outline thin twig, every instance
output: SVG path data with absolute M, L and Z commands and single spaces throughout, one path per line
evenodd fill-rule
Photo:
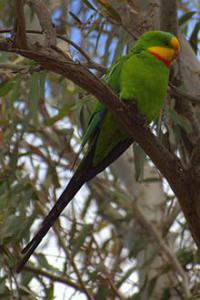
M 86 59 L 88 63 L 85 67 L 94 68 L 101 71 L 105 73 L 107 69 L 106 67 L 96 63 L 97 62 L 94 62 L 84 50 L 75 43 L 69 39 L 60 35 L 57 35 L 58 38 L 61 39 L 66 42 L 70 44 L 77 50 L 78 50 L 81 55 L 86 58 Z
M 180 263 L 176 257 L 177 256 L 173 255 L 170 249 L 164 241 L 161 236 L 159 232 L 153 224 L 146 219 L 138 207 L 134 204 L 132 204 L 132 211 L 135 218 L 140 225 L 144 228 L 146 232 L 150 234 L 151 237 L 153 237 L 157 244 L 160 248 L 161 252 L 165 254 L 169 261 L 174 267 L 180 276 L 181 274 L 182 282 L 181 281 L 182 285 L 186 297 L 190 297 L 190 295 L 189 284 L 188 279 Z
M 5 70 L 9 70 L 14 73 L 20 73 L 24 74 L 28 73 L 39 72 L 41 71 L 41 67 L 38 65 L 24 65 L 20 64 L 6 63 L 0 63 L 0 69 Z
M 83 282 L 82 277 L 74 260 L 69 252 L 68 248 L 65 243 L 61 235 L 59 230 L 58 230 L 57 226 L 54 226 L 54 229 L 56 233 L 58 239 L 64 251 L 67 255 L 68 259 L 69 259 L 76 274 L 81 287 L 84 292 L 89 300 L 95 300 L 93 296 L 89 291 L 85 285 L 84 280 Z
M 51 273 L 47 271 L 45 271 L 39 268 L 33 267 L 29 265 L 28 265 L 24 267 L 25 271 L 31 272 L 38 275 L 43 276 L 55 282 L 57 282 L 62 283 L 82 292 L 83 292 L 83 290 L 80 285 L 70 280 L 69 279 L 68 277 L 60 274 L 61 275 L 56 275 Z
M 108 271 L 106 267 L 104 267 L 104 270 L 106 278 L 108 281 L 110 285 L 110 286 L 117 297 L 121 300 L 125 300 L 125 299 L 121 293 L 119 291 L 117 287 L 112 278 L 112 276 L 109 271 Z M 100 251 L 99 246 L 93 234 L 91 232 L 91 236 L 92 240 L 96 247 L 98 255 L 101 259 L 103 261 L 101 250 Z
M 73 47 L 85 58 L 87 62 L 85 65 L 87 67 L 91 69 L 95 69 L 101 71 L 99 72 L 105 73 L 107 70 L 106 66 L 101 65 L 93 61 L 87 53 L 80 47 L 74 42 L 68 38 L 58 34 L 56 36 L 57 38 L 62 40 L 69 44 Z M 36 34 L 43 34 L 43 32 L 38 30 L 26 30 L 27 33 Z M 0 33 L 9 33 L 13 31 L 13 29 L 0 29 Z
M 180 263 L 176 257 L 171 251 L 170 249 L 161 236 L 158 230 L 151 222 L 146 219 L 142 212 L 131 199 L 131 196 L 128 197 L 128 195 L 126 192 L 126 198 L 124 202 L 122 198 L 119 204 L 119 206 L 127 211 L 132 212 L 134 218 L 138 223 L 144 229 L 146 234 L 153 238 L 153 239 L 156 243 L 156 245 L 160 248 L 160 252 L 164 254 L 167 258 L 169 262 L 174 268 L 178 275 L 180 275 L 182 279 L 181 283 L 186 296 L 189 297 L 190 293 L 188 279 Z M 119 186 L 118 190 L 122 196 L 124 194 L 124 190 L 123 192 Z M 99 184 L 102 185 L 102 180 L 98 179 L 98 181 L 97 188 Z M 177 275 L 178 282 L 180 280 Z M 104 189 L 106 192 L 106 189 L 104 185 Z M 97 178 L 96 181 L 97 183 Z M 104 197 L 105 199 L 105 194 Z
M 85 285 L 84 280 L 83 282 L 82 277 L 74 260 L 71 256 L 71 255 L 68 248 L 65 243 L 63 238 L 60 233 L 60 231 L 58 228 L 57 224 L 54 224 L 53 228 L 56 233 L 56 235 L 58 239 L 61 246 L 66 254 L 66 255 L 70 261 L 71 264 L 75 272 L 77 277 L 80 284 L 80 289 L 81 287 L 82 292 L 84 292 L 88 299 L 89 300 L 94 300 L 93 296 L 91 294 Z M 45 217 L 46 215 L 46 213 L 43 208 L 43 205 L 39 205 L 38 203 L 38 206 L 41 212 Z

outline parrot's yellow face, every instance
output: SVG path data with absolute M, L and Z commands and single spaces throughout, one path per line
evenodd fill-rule
M 166 66 L 170 67 L 173 62 L 175 61 L 179 54 L 180 50 L 180 44 L 178 40 L 174 35 L 170 40 L 168 45 L 164 46 L 163 45 L 155 46 L 151 46 L 146 49 L 153 55 L 166 64 Z

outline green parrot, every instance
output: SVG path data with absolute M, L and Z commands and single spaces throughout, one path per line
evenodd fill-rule
M 139 111 L 146 119 L 149 123 L 158 116 L 166 96 L 169 77 L 169 68 L 179 54 L 180 46 L 178 39 L 173 35 L 167 32 L 157 31 L 151 31 L 142 35 L 132 47 L 129 54 L 119 58 L 117 62 L 110 67 L 104 79 L 114 92 L 119 95 L 121 100 L 126 101 L 134 101 Z M 107 167 L 123 153 L 133 142 L 133 140 L 118 123 L 114 116 L 107 109 L 103 104 L 98 103 L 92 115 L 87 129 L 83 137 L 82 146 L 88 145 L 88 149 L 80 164 L 65 189 L 48 215 L 43 222 L 38 232 L 22 251 L 24 256 L 18 266 L 17 270 L 19 273 L 38 245 L 67 205 L 73 198 L 83 185 Z

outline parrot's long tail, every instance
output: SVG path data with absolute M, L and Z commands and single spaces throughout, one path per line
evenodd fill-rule
M 130 145 L 134 141 L 131 139 L 126 139 L 117 145 L 110 153 L 102 162 L 95 166 L 94 166 L 92 161 L 95 148 L 95 143 L 87 154 L 76 171 L 65 189 L 43 222 L 42 221 L 41 227 L 37 233 L 33 238 L 26 246 L 22 251 L 23 256 L 15 271 L 19 273 L 42 240 L 49 230 L 53 225 L 61 213 L 73 198 L 82 186 L 85 183 L 102 171 L 120 156 Z
M 26 246 L 22 251 L 23 257 L 15 270 L 19 273 L 22 269 L 34 251 L 40 243 L 49 230 L 53 225 L 61 213 L 68 204 L 79 190 L 84 183 L 85 182 L 79 181 L 81 180 L 76 181 L 75 173 L 74 175 L 65 189 L 59 198 L 56 203 L 42 223 L 41 227 L 37 233 L 33 238 Z

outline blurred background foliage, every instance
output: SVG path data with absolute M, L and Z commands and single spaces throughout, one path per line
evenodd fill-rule
M 14 269 L 19 260 L 22 247 L 30 238 L 65 186 L 73 171 L 73 166 L 79 150 L 82 133 L 87 124 L 96 100 L 71 82 L 53 73 L 43 70 L 34 62 L 19 56 L 5 52 L 0 54 L 0 249 L 0 299 L 138 299 L 200 299 L 199 257 L 176 199 L 163 178 L 156 171 L 143 152 L 138 146 L 114 166 L 104 172 L 84 187 L 65 211 L 24 270 L 20 275 L 16 275 Z M 143 30 L 136 28 L 134 33 L 124 22 L 120 11 L 113 1 L 101 0 L 45 0 L 44 3 L 49 7 L 58 35 L 73 41 L 80 49 L 58 37 L 58 46 L 75 60 L 85 64 L 98 76 L 102 76 L 107 68 L 121 55 L 127 52 L 132 42 Z M 181 134 L 182 130 L 190 133 L 191 127 L 190 122 L 174 110 L 175 102 L 171 98 L 167 106 L 165 115 L 154 126 L 160 138 L 173 151 L 178 151 L 187 162 L 188 156 Z M 198 1 L 189 1 L 179 0 L 177 10 L 179 30 L 183 33 L 197 56 L 199 58 L 199 36 L 200 26 Z M 15 1 L 0 0 L 0 36 L 9 38 L 15 23 Z M 25 6 L 27 29 L 41 31 L 37 19 L 32 10 Z M 135 9 L 136 1 L 127 0 L 121 5 L 130 10 L 138 17 L 139 12 Z M 39 40 L 41 33 L 32 33 L 35 39 Z M 136 204 L 144 208 L 141 216 Z M 151 207 L 152 201 L 156 206 Z

